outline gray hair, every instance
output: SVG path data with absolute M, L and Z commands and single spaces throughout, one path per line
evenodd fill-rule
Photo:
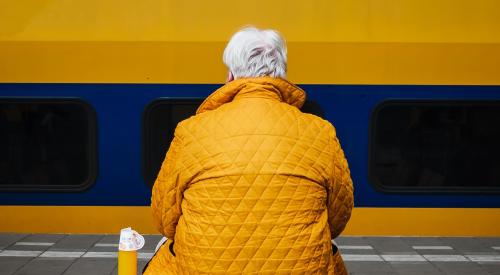
M 276 30 L 260 30 L 254 27 L 247 27 L 242 29 L 233 35 L 230 40 L 224 51 L 223 57 L 223 61 L 233 75 L 235 79 L 242 78 L 268 76 L 278 78 L 286 78 L 287 64 L 287 51 L 285 41 Z

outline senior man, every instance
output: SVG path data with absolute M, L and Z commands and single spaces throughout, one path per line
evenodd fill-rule
M 307 97 L 303 90 L 286 80 L 287 62 L 285 42 L 276 31 L 245 28 L 233 35 L 224 52 L 223 60 L 229 69 L 227 83 L 208 97 L 198 109 L 196 115 L 178 124 L 175 135 L 153 188 L 152 208 L 158 231 L 168 238 L 147 266 L 145 274 L 279 274 L 347 274 L 346 270 L 338 251 L 331 241 L 341 233 L 350 217 L 353 206 L 353 187 L 347 162 L 332 124 L 318 117 L 299 111 Z

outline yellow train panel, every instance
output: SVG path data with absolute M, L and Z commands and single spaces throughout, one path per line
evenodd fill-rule
M 65 42 L 0 42 L 0 82 L 89 83 L 220 83 L 225 80 L 226 72 L 221 57 L 225 42 Z M 289 79 L 297 83 L 326 84 L 443 84 L 500 85 L 500 75 L 497 68 L 500 63 L 500 44 L 392 43 L 329 43 L 291 42 L 289 46 Z
M 433 1 L 411 0 L 400 1 L 384 0 L 327 0 L 305 1 L 294 0 L 268 1 L 256 0 L 249 6 L 248 1 L 142 0 L 35 0 L 0 1 L 0 82 L 192 83 L 219 83 L 224 80 L 225 70 L 221 61 L 222 51 L 227 40 L 240 27 L 248 24 L 280 30 L 289 42 L 290 80 L 300 83 L 381 84 L 500 84 L 500 75 L 495 71 L 500 61 L 500 2 L 495 0 L 439 0 Z
M 500 43 L 500 2 L 495 0 L 406 0 L 402 1 L 386 0 L 316 0 L 312 1 L 292 0 L 258 0 L 250 2 L 245 0 L 217 0 L 213 1 L 183 0 L 27 0 L 8 1 L 3 0 L 0 4 L 0 40 L 7 41 L 19 40 L 28 41 L 220 41 L 227 41 L 230 35 L 243 25 L 251 24 L 280 30 L 289 41 L 300 42 L 418 42 L 441 43 Z
M 500 218 L 500 209 L 476 208 L 358 208 L 354 209 L 352 216 L 343 235 L 384 236 L 388 235 L 399 236 L 500 236 L 500 229 L 498 222 Z M 121 228 L 130 226 L 145 234 L 158 234 L 153 225 L 150 207 L 118 206 L 0 206 L 0 220 L 2 224 L 0 232 L 37 233 L 56 233 L 60 232 L 83 233 L 118 233 Z

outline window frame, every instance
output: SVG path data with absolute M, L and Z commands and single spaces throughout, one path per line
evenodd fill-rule
M 376 125 L 380 111 L 389 106 L 430 106 L 471 106 L 498 105 L 500 108 L 500 100 L 454 99 L 388 99 L 380 102 L 373 108 L 369 122 L 368 147 L 368 159 L 367 163 L 368 173 L 368 181 L 378 192 L 392 194 L 420 194 L 427 195 L 431 194 L 458 195 L 475 195 L 479 194 L 496 195 L 500 193 L 500 186 L 496 187 L 470 187 L 460 186 L 440 187 L 424 186 L 420 187 L 404 186 L 390 186 L 382 184 L 375 174 L 375 139 L 378 133 Z
M 95 185 L 98 173 L 97 122 L 97 114 L 95 108 L 88 102 L 82 98 L 78 97 L 0 97 L 0 103 L 11 103 L 56 104 L 68 104 L 79 105 L 83 109 L 88 122 L 88 134 L 87 138 L 88 142 L 86 148 L 84 149 L 88 157 L 89 172 L 87 177 L 82 183 L 71 185 L 67 184 L 63 185 L 24 185 L 20 186 L 12 185 L 0 185 L 0 192 L 29 192 L 34 193 L 45 192 L 58 193 L 56 192 L 75 193 L 80 193 L 86 191 Z

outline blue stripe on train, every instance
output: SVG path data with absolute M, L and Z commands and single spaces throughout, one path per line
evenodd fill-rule
M 0 97 L 78 97 L 86 101 L 96 109 L 98 121 L 98 163 L 99 167 L 97 180 L 91 188 L 81 193 L 15 192 L 0 192 L 0 203 L 4 205 L 149 205 L 151 193 L 142 176 L 142 117 L 145 106 L 155 99 L 169 97 L 179 98 L 186 97 L 205 97 L 221 85 L 193 84 L 65 84 L 0 84 Z M 308 97 L 321 105 L 325 112 L 325 117 L 334 123 L 349 162 L 355 186 L 355 206 L 370 207 L 500 207 L 500 194 L 470 194 L 466 195 L 452 194 L 387 194 L 376 191 L 370 183 L 368 177 L 368 143 L 371 112 L 378 103 L 391 99 L 455 99 L 500 100 L 500 86 L 460 86 L 364 85 L 301 85 L 308 93 Z

